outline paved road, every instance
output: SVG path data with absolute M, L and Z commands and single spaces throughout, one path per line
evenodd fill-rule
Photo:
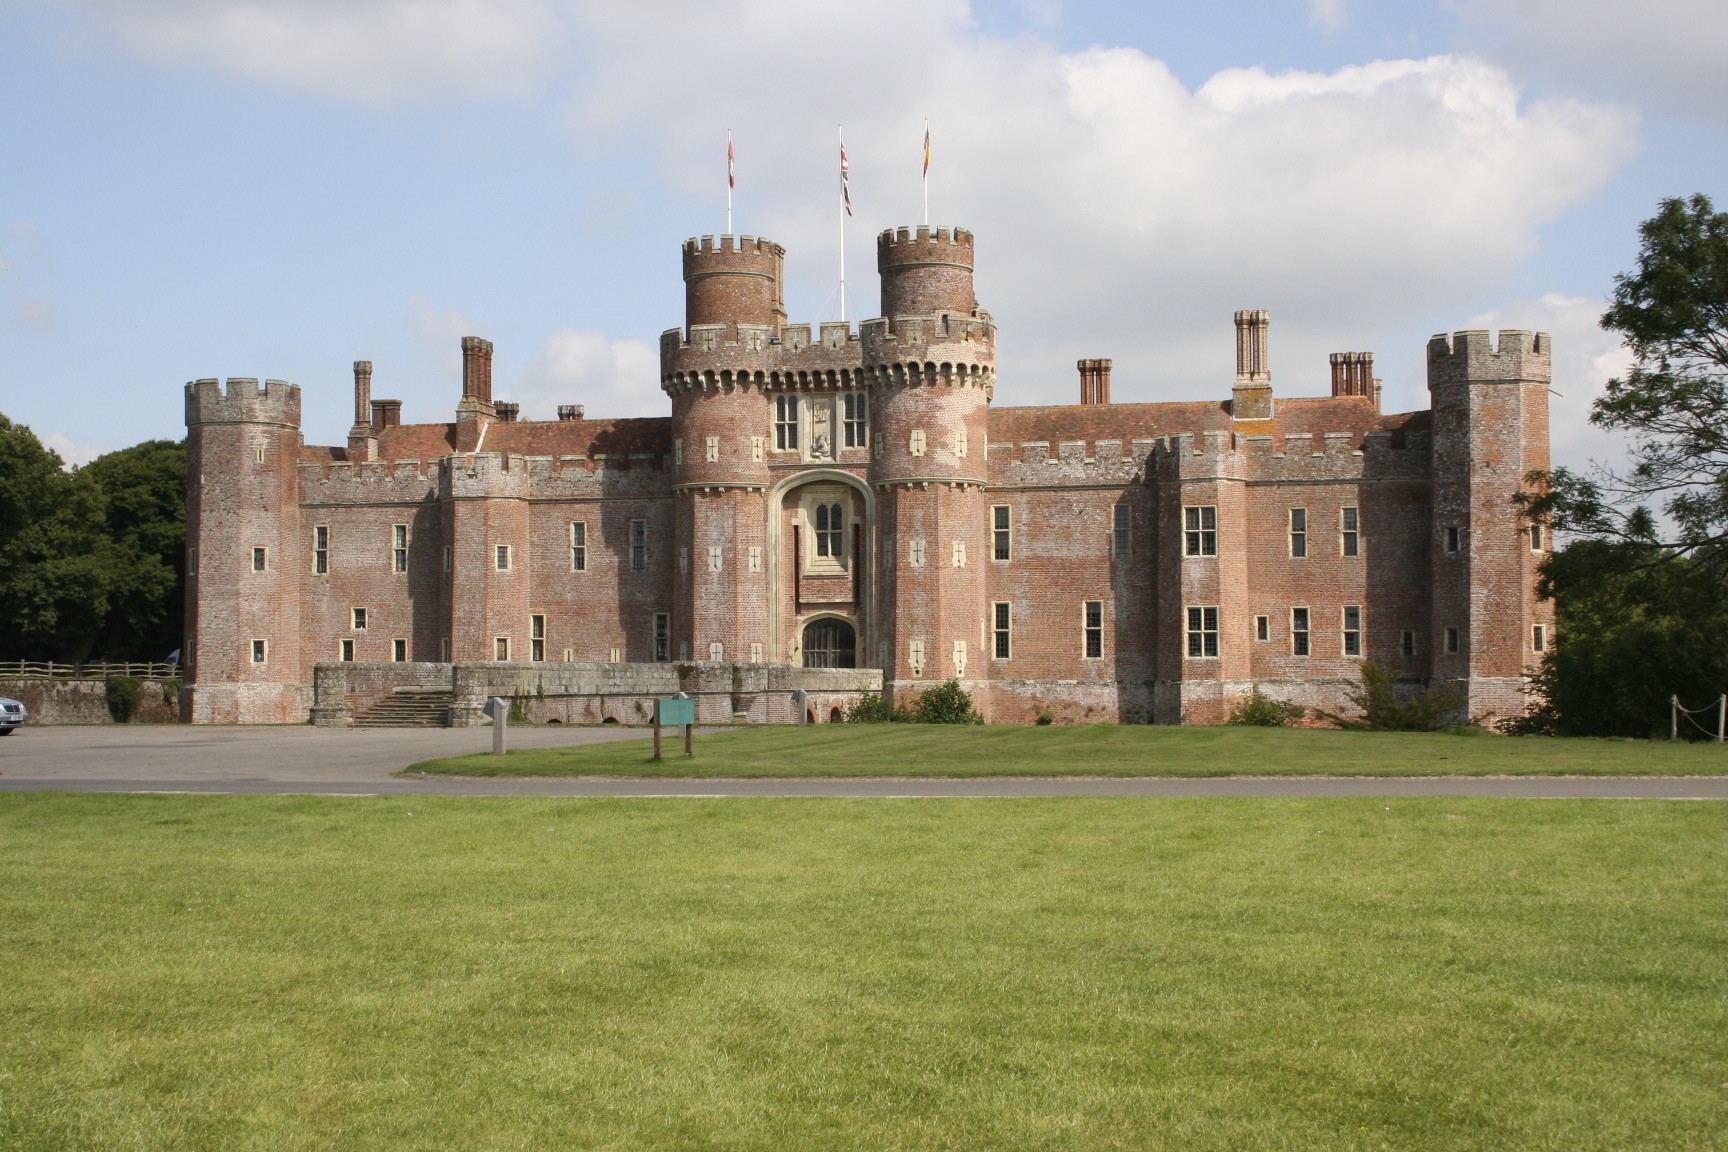
M 416 760 L 490 750 L 491 730 L 348 730 L 299 727 L 91 727 L 24 728 L 0 741 L 0 791 L 39 790 L 275 794 L 511 796 L 770 797 L 1170 797 L 1193 796 L 1344 797 L 1462 796 L 1556 798 L 1728 799 L 1728 777 L 1640 778 L 1551 777 L 1094 779 L 1003 778 L 956 780 L 893 778 L 772 780 L 398 778 L 393 774 Z M 641 729 L 573 728 L 515 728 L 510 734 L 512 747 L 562 746 L 643 737 Z

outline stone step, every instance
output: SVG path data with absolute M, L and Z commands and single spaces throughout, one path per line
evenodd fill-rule
M 357 712 L 353 721 L 355 727 L 380 728 L 406 728 L 449 727 L 453 696 L 451 689 L 431 687 L 394 688 L 392 694 Z

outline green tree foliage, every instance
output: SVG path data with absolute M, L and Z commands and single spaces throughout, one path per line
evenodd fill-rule
M 1604 328 L 1622 335 L 1636 362 L 1625 378 L 1612 380 L 1593 406 L 1591 422 L 1630 437 L 1631 470 L 1595 466 L 1585 475 L 1558 468 L 1551 475 L 1532 474 L 1540 494 L 1525 501 L 1533 515 L 1550 517 L 1558 530 L 1641 544 L 1658 544 L 1671 553 L 1696 556 L 1715 567 L 1728 558 L 1728 390 L 1728 214 L 1716 212 L 1708 196 L 1663 200 L 1656 216 L 1641 225 L 1637 270 L 1617 277 L 1613 301 L 1601 320 Z M 1652 503 L 1666 516 L 1670 530 L 1659 525 Z
M 116 723 L 129 723 L 136 713 L 139 705 L 142 681 L 132 677 L 110 677 L 105 682 L 105 701 L 111 717 Z
M 1305 717 L 1307 712 L 1304 707 L 1276 699 L 1264 693 L 1255 684 L 1250 696 L 1239 701 L 1231 710 L 1228 722 L 1233 725 L 1278 727 L 1291 725 Z
M 1508 733 L 1580 736 L 1667 736 L 1670 718 L 1669 695 L 1677 694 L 1683 704 L 1697 709 L 1717 697 L 1728 683 L 1728 614 L 1717 569 L 1654 546 L 1583 539 L 1556 553 L 1543 565 L 1541 594 L 1556 601 L 1558 644 L 1546 655 L 1534 681 L 1536 703 L 1529 713 L 1502 726 Z M 1703 735 L 1683 724 L 1685 734 Z
M 77 471 L 67 471 L 58 455 L 42 445 L 30 429 L 0 415 L 0 622 L 0 659 L 48 659 L 72 663 L 94 658 L 159 660 L 179 644 L 183 582 L 185 446 L 157 440 L 110 454 Z
M 1402 701 L 1398 696 L 1395 679 L 1372 661 L 1363 661 L 1358 689 L 1346 694 L 1346 698 L 1358 710 L 1356 716 L 1322 712 L 1325 718 L 1345 729 L 1391 731 L 1431 731 L 1458 725 L 1464 718 L 1461 714 L 1463 700 L 1452 688 L 1426 688 Z

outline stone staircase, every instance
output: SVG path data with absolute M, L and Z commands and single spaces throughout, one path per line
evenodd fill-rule
M 424 728 L 449 726 L 454 693 L 448 687 L 397 687 L 386 697 L 354 713 L 353 726 L 365 728 Z

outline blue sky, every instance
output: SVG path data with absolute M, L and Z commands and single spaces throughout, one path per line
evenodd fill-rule
M 918 219 L 922 119 L 933 123 L 932 219 L 976 230 L 979 298 L 1001 324 L 998 404 L 1071 403 L 1077 356 L 1112 356 L 1118 401 L 1226 397 L 1232 375 L 1231 310 L 1271 308 L 1274 387 L 1285 396 L 1324 392 L 1326 351 L 1374 350 L 1390 408 L 1423 407 L 1422 344 L 1431 332 L 1475 326 L 1543 327 L 1557 337 L 1556 456 L 1569 463 L 1612 450 L 1584 427 L 1590 395 L 1624 361 L 1594 320 L 1659 197 L 1703 191 L 1728 204 L 1728 6 L 1694 0 L 1372 4 L 1335 0 L 1227 4 L 778 0 L 612 4 L 583 0 L 0 0 L 0 408 L 76 461 L 147 438 L 182 435 L 180 384 L 196 376 L 272 376 L 302 385 L 308 441 L 341 443 L 351 414 L 350 361 L 375 361 L 375 395 L 402 398 L 406 420 L 448 420 L 458 393 L 458 338 L 478 334 L 496 342 L 496 393 L 545 418 L 559 402 L 585 403 L 591 415 L 659 414 L 654 339 L 680 321 L 679 243 L 724 228 L 724 132 L 738 141 L 737 229 L 786 243 L 793 322 L 836 318 L 836 124 L 845 122 L 856 214 L 847 232 L 850 319 L 874 314 L 873 234 Z

